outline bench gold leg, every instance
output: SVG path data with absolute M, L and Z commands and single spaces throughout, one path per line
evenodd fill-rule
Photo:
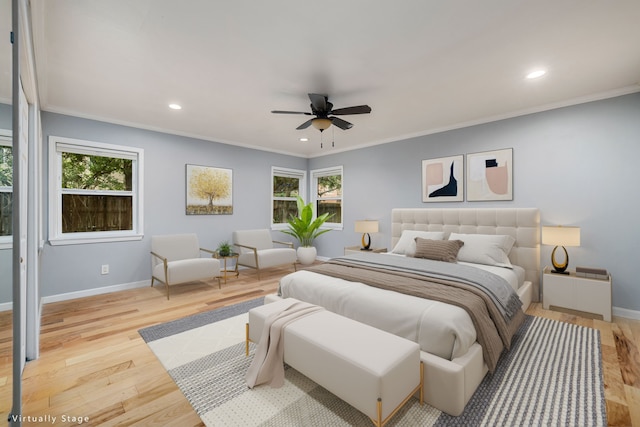
M 420 365 L 420 382 L 418 386 L 392 411 L 386 419 L 382 420 L 382 405 L 381 398 L 378 398 L 377 403 L 377 419 L 370 418 L 376 427 L 383 427 L 415 394 L 417 392 L 419 392 L 420 405 L 423 405 L 424 397 L 424 364 L 421 360 Z
M 420 365 L 420 394 L 419 392 L 420 398 L 420 404 L 422 407 L 424 400 L 424 364 L 421 360 Z
M 250 355 L 249 354 L 249 323 L 246 323 L 245 329 L 246 337 L 245 348 L 246 356 Z

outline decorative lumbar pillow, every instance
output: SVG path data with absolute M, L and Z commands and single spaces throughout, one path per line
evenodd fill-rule
M 464 244 L 461 240 L 434 240 L 417 237 L 415 240 L 416 242 L 416 248 L 415 257 L 447 262 L 456 262 L 458 253 Z
M 395 254 L 400 254 L 408 256 L 414 256 L 416 248 L 415 238 L 419 237 L 421 238 L 435 240 L 444 240 L 444 232 L 434 231 L 403 230 L 400 239 L 391 252 Z
M 515 242 L 513 237 L 506 235 L 461 234 L 451 233 L 449 237 L 450 240 L 460 240 L 464 242 L 464 246 L 460 250 L 458 254 L 458 261 L 512 268 L 508 255 Z

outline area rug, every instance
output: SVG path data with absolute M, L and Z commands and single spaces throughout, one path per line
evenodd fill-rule
M 250 357 L 245 356 L 245 326 L 248 310 L 263 303 L 262 299 L 258 299 L 140 330 L 140 334 L 164 366 L 207 426 L 371 426 L 371 421 L 363 414 L 291 368 L 287 368 L 285 385 L 277 389 L 264 385 L 249 390 L 243 379 L 256 347 L 252 343 Z M 389 421 L 388 426 L 607 426 L 602 373 L 599 330 L 537 317 L 528 316 L 514 338 L 512 350 L 504 354 L 495 373 L 487 375 L 471 399 L 461 416 L 452 417 L 426 404 L 422 405 L 414 398 Z

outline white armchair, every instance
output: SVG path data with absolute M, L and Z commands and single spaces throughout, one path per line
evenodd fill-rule
M 154 279 L 166 284 L 168 300 L 170 295 L 169 290 L 170 286 L 198 280 L 210 280 L 216 277 L 220 288 L 220 263 L 218 259 L 212 258 L 216 251 L 200 248 L 196 234 L 178 234 L 174 235 L 160 235 L 151 237 L 152 273 L 151 287 L 154 287 Z M 209 253 L 213 256 L 209 258 L 201 258 L 201 251 Z
M 257 269 L 258 280 L 260 277 L 260 270 L 267 268 L 289 264 L 293 265 L 295 272 L 297 257 L 296 252 L 291 242 L 284 242 L 272 240 L 269 229 L 257 229 L 255 230 L 247 230 L 233 231 L 232 236 L 233 243 L 239 250 L 238 265 Z M 287 247 L 275 247 L 274 244 L 282 245 Z

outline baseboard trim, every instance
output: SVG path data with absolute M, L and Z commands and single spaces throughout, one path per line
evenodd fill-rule
M 621 308 L 617 307 L 613 307 L 612 310 L 612 315 L 615 316 L 631 319 L 636 320 L 640 320 L 640 311 Z
M 151 286 L 151 279 L 141 281 L 122 284 L 104 287 L 96 288 L 73 292 L 42 297 L 40 302 L 43 304 L 51 303 L 92 296 L 115 292 Z

